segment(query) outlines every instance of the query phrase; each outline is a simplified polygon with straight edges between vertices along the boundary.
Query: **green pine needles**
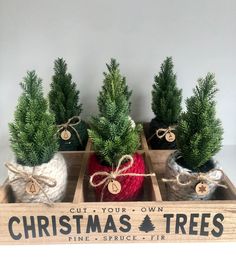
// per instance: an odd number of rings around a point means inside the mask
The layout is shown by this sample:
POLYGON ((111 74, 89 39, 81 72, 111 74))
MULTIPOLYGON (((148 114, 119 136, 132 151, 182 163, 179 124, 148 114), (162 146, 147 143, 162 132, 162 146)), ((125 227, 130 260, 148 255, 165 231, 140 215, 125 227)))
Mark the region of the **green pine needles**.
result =
POLYGON ((208 73, 206 77, 198 80, 198 84, 193 91, 194 95, 186 100, 187 111, 182 114, 177 129, 177 146, 188 168, 195 169, 199 168, 205 164, 220 150, 222 141, 223 131, 220 120, 216 118, 216 103, 214 99, 217 91, 215 78, 213 74, 208 73))
POLYGON ((115 165, 124 154, 134 154, 140 145, 139 134, 141 129, 141 125, 132 126, 131 118, 129 116, 130 105, 129 98, 131 94, 125 82, 125 78, 122 77, 118 69, 118 65, 113 58, 110 65, 107 65, 108 73, 104 73, 105 78, 104 80, 104 84, 98 98, 98 105, 100 113, 98 117, 93 117, 90 124, 91 128, 89 131, 89 135, 93 142, 94 149, 100 158, 101 162, 109 166, 115 165))
POLYGON ((48 112, 48 104, 43 96, 42 85, 42 80, 36 76, 35 71, 27 72, 27 76, 24 78, 23 83, 20 84, 23 90, 23 93, 20 97, 15 113, 15 118, 14 122, 9 124, 11 138, 10 138, 11 146, 16 156, 16 161, 20 164, 28 166, 36 166, 50 161, 58 149, 57 138, 55 134, 57 130, 55 126, 54 116, 48 112))
POLYGON ((50 110, 54 112, 57 125, 65 123, 74 116, 79 116, 82 111, 82 104, 79 104, 79 92, 76 88, 76 83, 72 82, 72 77, 70 73, 67 73, 67 64, 63 58, 58 58, 54 63, 54 69, 55 73, 52 79, 51 87, 51 91, 49 93, 49 100, 50 110))
POLYGON ((154 81, 152 93, 152 109, 158 121, 162 122, 167 125, 172 125, 177 123, 181 112, 182 90, 177 87, 176 76, 173 71, 173 66, 174 68, 173 62, 171 57, 167 57, 161 66, 161 69, 158 75, 155 76, 154 81))
POLYGON ((110 62, 110 64, 106 64, 108 71, 108 73, 105 72, 103 73, 105 77, 103 82, 102 91, 100 91, 100 94, 98 98, 98 105, 100 113, 103 113, 104 102, 106 102, 106 94, 109 94, 114 101, 118 95, 123 94, 128 102, 129 106, 127 113, 131 112, 130 111, 131 104, 130 99, 132 93, 133 92, 128 89, 128 87, 126 83, 126 78, 121 75, 120 72, 119 65, 116 60, 112 58, 110 62))

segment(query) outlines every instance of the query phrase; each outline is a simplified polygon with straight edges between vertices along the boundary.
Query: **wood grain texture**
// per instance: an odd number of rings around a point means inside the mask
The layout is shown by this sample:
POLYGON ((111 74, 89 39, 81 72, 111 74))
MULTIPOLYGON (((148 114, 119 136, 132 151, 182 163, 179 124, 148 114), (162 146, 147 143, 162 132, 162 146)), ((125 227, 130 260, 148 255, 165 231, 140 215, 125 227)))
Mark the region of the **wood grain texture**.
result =
POLYGON ((11 244, 78 243, 91 243, 142 242, 180 242, 219 241, 236 241, 236 201, 206 202, 157 202, 133 202, 111 203, 87 203, 75 204, 67 203, 55 204, 52 208, 41 204, 10 204, 0 205, 0 244, 11 244), (155 227, 155 230, 148 232, 140 231, 139 228, 147 214, 155 227), (222 226, 223 230, 219 237, 212 235, 214 230, 217 234, 219 229, 213 222, 214 217, 219 214, 223 216, 222 226), (179 215, 185 215, 187 219, 184 229, 176 227, 176 217, 179 215), (70 230, 68 234, 62 234, 61 229, 65 232, 68 228, 60 225, 61 217, 65 217, 70 230), (99 223, 94 231, 88 221, 97 217, 99 223), (121 223, 121 216, 128 216, 129 229, 126 233, 126 225, 121 223), (173 215, 170 226, 168 227, 165 215, 173 215), (13 239, 9 232, 9 225, 13 231, 15 236, 20 236, 18 240, 13 239), (45 224, 45 217, 49 225, 42 230, 42 225, 45 224), (19 221, 10 223, 13 216, 19 221), (190 223, 192 215, 194 216, 194 225, 190 223), (110 223, 110 229, 106 230, 108 220, 110 223), (79 218, 79 225, 74 216, 79 218), (194 234, 190 234, 190 229, 193 229, 194 234), (28 232, 26 229, 26 223, 28 227, 28 232))
POLYGON ((11 190, 9 186, 0 187, 0 244, 45 244, 68 243, 108 243, 163 242, 236 241, 236 190, 226 175, 223 182, 227 185, 228 189, 218 188, 216 200, 208 201, 178 201, 174 202, 166 201, 166 195, 165 186, 160 179, 165 176, 165 165, 167 157, 174 151, 164 150, 149 150, 144 134, 141 135, 142 149, 138 152, 144 156, 147 168, 146 172, 155 172, 157 176, 145 178, 144 191, 138 202, 95 202, 94 193, 88 182, 89 178, 86 171, 88 158, 92 152, 92 144, 89 140, 85 152, 63 152, 68 166, 69 181, 66 196, 62 203, 55 203, 52 207, 42 204, 32 204, 14 203, 12 198, 8 199, 11 195, 11 190), (154 229, 150 229, 147 217, 154 229), (143 225, 144 229, 139 227, 143 225))

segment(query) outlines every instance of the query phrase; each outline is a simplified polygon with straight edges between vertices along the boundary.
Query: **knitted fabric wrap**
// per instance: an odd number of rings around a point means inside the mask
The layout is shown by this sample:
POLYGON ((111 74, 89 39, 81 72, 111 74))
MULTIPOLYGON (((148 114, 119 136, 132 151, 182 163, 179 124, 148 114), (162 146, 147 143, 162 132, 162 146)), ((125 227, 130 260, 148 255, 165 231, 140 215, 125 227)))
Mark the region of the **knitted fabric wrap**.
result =
MULTIPOLYGON (((57 181, 56 187, 50 187, 42 183, 41 185, 47 195, 52 202, 57 202, 62 200, 65 194, 67 182, 67 170, 66 163, 63 157, 60 153, 56 153, 52 159, 47 163, 41 164, 43 165, 32 167, 19 165, 15 160, 11 162, 17 169, 27 172, 28 174, 32 174, 34 168, 34 175, 41 175, 49 177, 57 181)), ((20 179, 11 183, 12 180, 16 178, 16 174, 8 170, 9 181, 11 185, 14 195, 16 199, 16 202, 21 203, 21 202, 26 203, 34 202, 37 203, 47 203, 48 201, 45 195, 42 191, 35 195, 31 195, 26 192, 26 181, 20 179)))
MULTIPOLYGON (((200 196, 196 193, 195 189, 196 185, 202 180, 201 179, 194 179, 190 179, 191 183, 187 185, 179 185, 175 182, 166 182, 167 190, 167 199, 172 201, 187 200, 209 200, 214 198, 214 193, 217 187, 215 183, 208 181, 203 182, 208 184, 209 190, 208 194, 204 195, 205 196, 200 196)), ((174 179, 178 175, 184 173, 190 175, 181 175, 181 182, 185 183, 189 180, 190 176, 194 176, 198 177, 199 173, 192 173, 191 170, 185 168, 180 165, 176 162, 177 159, 180 155, 178 151, 176 151, 170 155, 167 161, 166 166, 166 179, 174 179)), ((223 177, 223 173, 218 170, 213 170, 208 172, 207 173, 207 177, 216 181, 216 182, 220 182, 223 177)), ((212 160, 214 165, 214 169, 217 168, 219 169, 218 162, 212 160)))
MULTIPOLYGON (((149 126, 149 137, 153 137, 151 138, 150 139, 150 144, 152 149, 176 149, 176 141, 170 142, 167 141, 164 137, 160 139, 155 134, 158 129, 163 128, 168 128, 169 126, 159 121, 158 122, 156 118, 153 118, 150 123, 149 126)), ((175 130, 171 131, 176 135, 175 130)))
MULTIPOLYGON (((112 194, 108 191, 107 186, 104 190, 103 201, 128 201, 137 200, 140 196, 142 192, 144 180, 144 176, 121 176, 117 178, 121 185, 121 189, 120 193, 116 194, 112 194)), ((90 176, 96 172, 101 171, 111 172, 113 167, 105 166, 101 165, 98 158, 95 154, 92 154, 89 159, 88 168, 88 172, 90 176)), ((134 162, 133 166, 126 170, 124 173, 132 173, 145 174, 145 164, 142 155, 137 153, 133 155, 134 162)), ((95 187, 96 200, 100 200, 102 190, 104 186, 95 187)), ((104 179, 104 176, 95 176, 94 179, 94 183, 97 183, 104 179)), ((120 169, 128 165, 128 162, 120 166, 120 169)))
POLYGON ((62 151, 71 151, 84 150, 86 146, 88 138, 87 128, 87 124, 83 121, 81 119, 81 121, 78 125, 74 126, 80 137, 82 142, 82 146, 74 130, 69 127, 68 130, 71 134, 71 138, 68 140, 63 140, 60 135, 63 130, 60 131, 59 136, 59 150, 62 151))

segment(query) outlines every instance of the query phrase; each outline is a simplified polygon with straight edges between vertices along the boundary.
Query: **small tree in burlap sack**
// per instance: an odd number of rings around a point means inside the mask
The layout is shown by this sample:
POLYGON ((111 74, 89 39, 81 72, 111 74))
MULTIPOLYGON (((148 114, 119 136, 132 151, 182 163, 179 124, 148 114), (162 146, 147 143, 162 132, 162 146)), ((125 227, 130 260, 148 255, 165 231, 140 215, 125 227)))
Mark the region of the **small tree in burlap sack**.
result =
POLYGON ((55 134, 57 130, 55 122, 54 116, 48 112, 48 105, 43 96, 42 85, 42 80, 38 78, 34 71, 27 72, 27 76, 24 78, 24 82, 20 84, 23 90, 23 93, 20 98, 15 113, 15 118, 14 122, 9 124, 11 137, 10 138, 12 148, 16 156, 17 162, 20 164, 28 166, 36 166, 48 162, 58 150, 58 143, 55 134))
POLYGON ((158 75, 155 76, 154 81, 152 93, 152 109, 155 115, 155 116, 150 123, 149 133, 151 145, 153 149, 175 149, 176 145, 175 140, 171 140, 166 137, 168 137, 165 133, 165 129, 171 128, 169 133, 175 133, 175 126, 177 123, 181 112, 182 90, 177 87, 177 81, 176 75, 173 70, 174 65, 171 57, 167 57, 161 66, 161 69, 158 75))
POLYGON ((71 135, 70 139, 66 140, 63 140, 63 137, 59 139, 60 143, 60 150, 77 150, 82 149, 86 146, 88 136, 87 133, 87 127, 84 121, 79 121, 79 117, 82 111, 82 104, 79 103, 79 96, 80 92, 77 88, 76 83, 72 81, 72 75, 67 72, 67 64, 63 58, 58 58, 54 63, 54 71, 55 73, 52 78, 51 89, 49 93, 49 102, 51 111, 55 114, 56 123, 59 127, 60 133, 64 130, 60 126, 68 122, 71 118, 75 118, 71 121, 75 130, 70 127, 67 128, 71 135), (77 131, 78 135, 74 132, 77 131))
POLYGON ((187 111, 182 114, 177 129, 177 146, 182 156, 187 167, 193 170, 201 169, 201 167, 209 161, 220 149, 223 136, 223 131, 220 120, 216 118, 216 108, 215 95, 217 91, 215 78, 213 74, 208 73, 206 77, 198 80, 198 84, 194 90, 194 95, 186 100, 187 111))

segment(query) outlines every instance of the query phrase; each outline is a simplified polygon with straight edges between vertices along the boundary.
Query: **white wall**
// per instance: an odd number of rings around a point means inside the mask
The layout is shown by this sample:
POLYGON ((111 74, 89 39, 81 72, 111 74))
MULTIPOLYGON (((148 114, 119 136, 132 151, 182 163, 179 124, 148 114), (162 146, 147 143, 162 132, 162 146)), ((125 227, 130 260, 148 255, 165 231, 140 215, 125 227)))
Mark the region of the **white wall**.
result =
POLYGON ((173 56, 178 77, 178 85, 183 88, 184 98, 190 95, 198 77, 205 75, 208 71, 215 72, 220 90, 217 98, 218 102, 217 112, 222 121, 225 130, 224 139, 224 144, 236 144, 236 125, 235 121, 236 109, 236 0, 230 0, 155 0, 116 0, 68 0, 64 1, 48 0, 0 0, 0 92, 1 96, 0 109, 0 146, 4 145, 8 139, 8 128, 7 123, 12 120, 17 100, 21 92, 19 83, 27 70, 35 69, 44 82, 45 94, 49 89, 50 80, 53 72, 53 60, 58 57, 64 57, 69 65, 69 69, 79 86, 84 109, 83 116, 87 118, 91 114, 97 112, 96 97, 101 87, 103 78, 102 73, 105 69, 105 62, 109 61, 110 57, 115 57, 120 63, 122 73, 126 75, 129 86, 133 89, 133 117, 137 120, 150 120, 153 116, 151 109, 151 88, 154 74, 159 70, 160 64, 166 56, 173 56))

